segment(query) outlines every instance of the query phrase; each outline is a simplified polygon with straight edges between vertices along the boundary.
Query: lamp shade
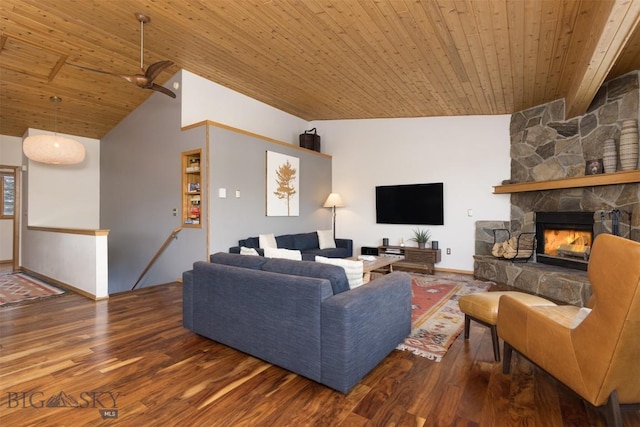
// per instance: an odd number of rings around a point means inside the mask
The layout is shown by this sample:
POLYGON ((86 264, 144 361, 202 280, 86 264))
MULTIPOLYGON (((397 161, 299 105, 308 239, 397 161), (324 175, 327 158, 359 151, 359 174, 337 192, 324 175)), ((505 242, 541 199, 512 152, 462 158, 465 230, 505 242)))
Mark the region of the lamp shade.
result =
POLYGON ((344 207, 344 204, 339 194, 337 193, 331 193, 326 200, 323 206, 324 207, 344 207))
POLYGON ((85 148, 81 143, 72 139, 61 137, 57 135, 34 135, 26 138, 23 144, 23 152, 30 160, 50 164, 76 164, 82 162, 85 157, 85 148))

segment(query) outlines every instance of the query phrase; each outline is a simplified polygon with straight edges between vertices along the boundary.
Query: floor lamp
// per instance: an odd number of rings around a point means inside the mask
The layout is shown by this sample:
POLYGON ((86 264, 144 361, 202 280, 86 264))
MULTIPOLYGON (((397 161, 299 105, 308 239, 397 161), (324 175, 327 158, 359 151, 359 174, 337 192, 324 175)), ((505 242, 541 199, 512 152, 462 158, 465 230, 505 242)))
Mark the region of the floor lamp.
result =
POLYGON ((344 204, 339 194, 337 193, 331 193, 326 200, 323 207, 332 207, 333 223, 333 236, 335 241, 336 235, 336 207, 344 207, 344 204))

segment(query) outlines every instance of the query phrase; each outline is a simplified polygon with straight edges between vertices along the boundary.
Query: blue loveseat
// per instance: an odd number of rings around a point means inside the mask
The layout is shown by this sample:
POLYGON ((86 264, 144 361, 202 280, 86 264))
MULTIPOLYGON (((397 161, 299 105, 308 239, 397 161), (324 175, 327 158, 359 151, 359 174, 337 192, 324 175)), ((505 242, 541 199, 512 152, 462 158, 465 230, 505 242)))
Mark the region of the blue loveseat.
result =
POLYGON ((344 270, 338 266, 307 261, 298 261, 223 253, 218 253, 210 256, 211 263, 196 262, 191 270, 183 273, 183 325, 196 333, 316 381, 345 394, 395 348, 411 332, 411 292, 410 275, 398 272, 383 276, 350 291, 344 270))
MULTIPOLYGON (((353 244, 351 239, 345 239, 335 238, 336 248, 328 248, 320 249, 319 241, 317 232, 306 233, 290 234, 275 236, 277 247, 294 250, 300 250, 302 255, 302 260, 314 261, 316 255, 332 258, 345 258, 353 256, 353 244)), ((260 248, 259 237, 250 237, 250 238, 239 240, 238 245, 229 249, 230 253, 240 254, 240 247, 255 248, 262 257, 265 253, 260 248)))

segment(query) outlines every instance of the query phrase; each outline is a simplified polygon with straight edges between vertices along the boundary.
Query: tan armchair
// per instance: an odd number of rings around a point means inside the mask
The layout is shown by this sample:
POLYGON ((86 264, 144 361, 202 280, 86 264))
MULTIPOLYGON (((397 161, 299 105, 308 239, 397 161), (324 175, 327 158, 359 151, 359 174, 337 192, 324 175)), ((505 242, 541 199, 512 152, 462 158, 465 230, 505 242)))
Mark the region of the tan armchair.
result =
POLYGON ((499 336, 504 340, 504 356, 503 373, 509 374, 512 351, 515 350, 570 388, 585 400, 596 407, 604 406, 608 425, 622 426, 621 405, 636 405, 640 403, 640 243, 619 237, 602 234, 595 239, 588 267, 589 279, 593 289, 593 294, 589 304, 591 311, 571 306, 527 306, 507 295, 501 297, 498 311, 497 328, 499 336))

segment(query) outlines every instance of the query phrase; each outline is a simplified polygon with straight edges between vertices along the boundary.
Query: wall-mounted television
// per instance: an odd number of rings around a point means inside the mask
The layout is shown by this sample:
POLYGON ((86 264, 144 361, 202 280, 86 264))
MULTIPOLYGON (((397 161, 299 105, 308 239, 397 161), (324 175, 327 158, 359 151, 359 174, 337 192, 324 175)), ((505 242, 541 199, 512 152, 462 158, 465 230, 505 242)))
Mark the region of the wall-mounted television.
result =
POLYGON ((427 183, 425 184, 416 184, 381 186, 376 186, 376 222, 380 224, 438 225, 444 225, 443 183, 427 183))

